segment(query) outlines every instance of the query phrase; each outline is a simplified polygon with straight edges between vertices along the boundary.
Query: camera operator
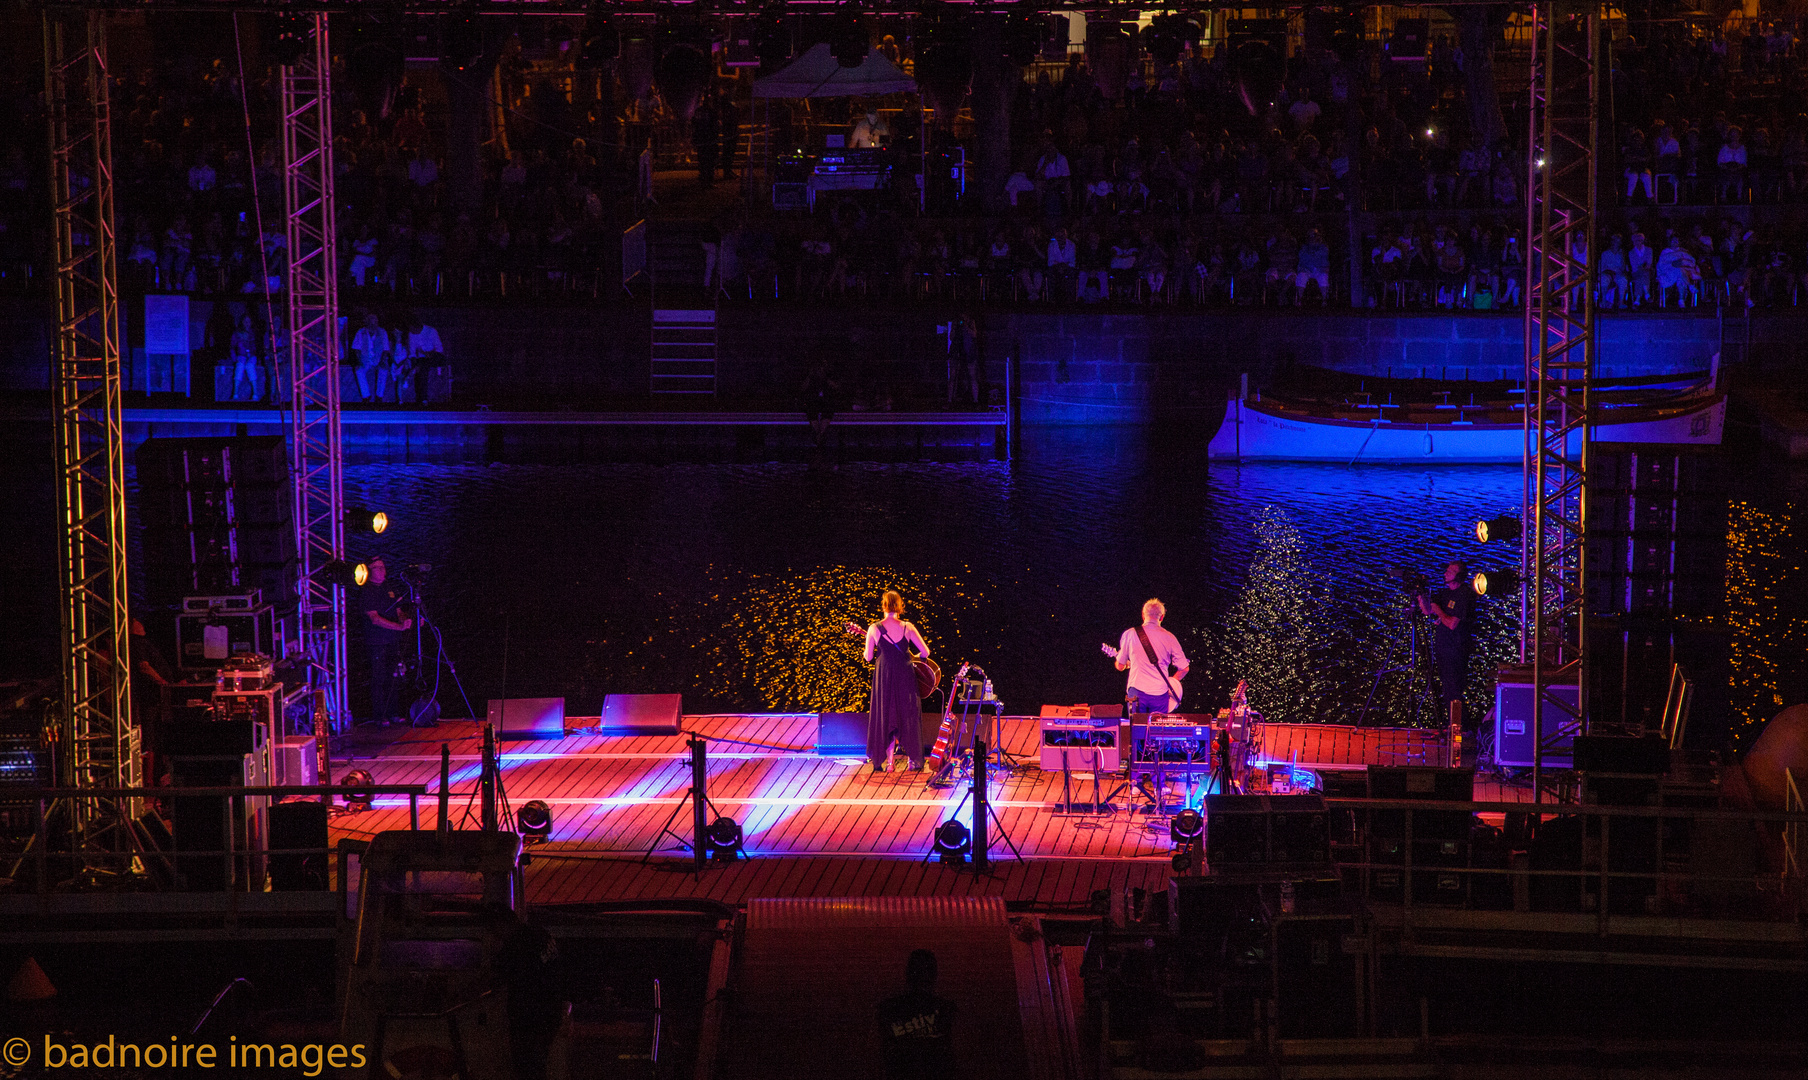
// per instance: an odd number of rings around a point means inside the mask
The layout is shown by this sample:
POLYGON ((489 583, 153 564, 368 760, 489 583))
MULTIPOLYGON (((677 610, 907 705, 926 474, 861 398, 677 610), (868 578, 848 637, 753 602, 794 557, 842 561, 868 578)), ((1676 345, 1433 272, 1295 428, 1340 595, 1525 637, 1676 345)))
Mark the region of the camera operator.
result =
POLYGON ((1444 572, 1445 588, 1432 592, 1420 591, 1416 598, 1420 611, 1434 620, 1433 653, 1439 678, 1441 696, 1453 721, 1462 723, 1462 704, 1472 640, 1472 625, 1475 597, 1467 579, 1466 566, 1460 562, 1450 562, 1444 572))

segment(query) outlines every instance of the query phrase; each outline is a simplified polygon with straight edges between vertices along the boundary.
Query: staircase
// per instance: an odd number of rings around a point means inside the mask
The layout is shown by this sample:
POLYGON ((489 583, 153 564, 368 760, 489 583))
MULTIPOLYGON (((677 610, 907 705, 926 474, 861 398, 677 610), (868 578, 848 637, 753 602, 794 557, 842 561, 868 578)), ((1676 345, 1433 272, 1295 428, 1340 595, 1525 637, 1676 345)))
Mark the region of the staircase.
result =
POLYGON ((716 391, 716 312, 714 308, 661 308, 656 297, 653 313, 651 356, 651 394, 699 394, 714 395, 716 391))
POLYGON ((700 223, 658 222, 651 227, 649 262, 653 296, 650 375, 651 394, 716 394, 716 312, 714 292, 705 285, 704 228, 700 223))

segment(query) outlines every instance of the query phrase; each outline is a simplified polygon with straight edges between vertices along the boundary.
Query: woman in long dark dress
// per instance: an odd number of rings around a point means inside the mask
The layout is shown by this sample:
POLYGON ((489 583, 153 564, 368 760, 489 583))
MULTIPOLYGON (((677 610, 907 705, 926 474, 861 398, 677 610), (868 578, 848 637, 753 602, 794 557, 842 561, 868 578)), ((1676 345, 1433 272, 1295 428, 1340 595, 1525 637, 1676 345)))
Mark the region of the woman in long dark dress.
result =
POLYGON ((887 591, 882 598, 883 619, 867 628, 864 657, 875 665, 869 712, 867 754, 875 772, 883 771, 891 758, 893 743, 908 757, 912 771, 923 768, 925 753, 922 734, 921 703, 910 648, 927 659, 931 652, 915 626, 902 618, 903 600, 896 591, 887 591))

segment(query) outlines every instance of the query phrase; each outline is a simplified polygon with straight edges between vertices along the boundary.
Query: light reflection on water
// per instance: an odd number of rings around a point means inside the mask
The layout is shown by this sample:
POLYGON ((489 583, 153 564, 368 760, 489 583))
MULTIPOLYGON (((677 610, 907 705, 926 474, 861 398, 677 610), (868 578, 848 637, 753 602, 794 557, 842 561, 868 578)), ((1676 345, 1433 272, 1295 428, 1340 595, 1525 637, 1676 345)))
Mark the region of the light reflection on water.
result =
MULTIPOLYGON (((1385 570, 1402 563, 1436 578, 1450 557, 1488 564, 1468 532, 1474 520, 1517 505, 1518 467, 1414 469, 1273 464, 1206 467, 1197 445, 1151 441, 1143 432, 1030 430, 1014 463, 789 465, 358 465, 346 469, 347 502, 386 508, 395 524, 381 547, 395 561, 434 564, 427 596, 473 701, 504 694, 512 696, 566 696, 568 713, 597 714, 606 693, 683 692, 688 711, 863 709, 868 673, 843 623, 871 621, 883 588, 898 587, 946 672, 965 659, 984 665, 1011 711, 1034 711, 1042 704, 1120 699, 1123 677, 1097 649, 1135 621, 1142 600, 1159 595, 1195 665, 1188 703, 1215 708, 1238 676, 1251 676, 1271 716, 1350 720, 1391 648, 1404 649, 1403 595, 1385 570), (1228 616, 1276 603, 1292 605, 1296 635, 1271 656, 1251 647, 1250 627, 1228 616), (1296 537, 1271 573, 1252 583, 1248 568, 1263 548, 1254 528, 1265 514, 1296 537)), ((1481 673, 1514 636, 1501 605, 1484 604, 1474 694, 1486 693, 1481 673)), ((1395 720, 1414 715, 1409 679, 1384 683, 1376 709, 1395 720)), ((450 689, 440 698, 452 715, 463 709, 450 689)))

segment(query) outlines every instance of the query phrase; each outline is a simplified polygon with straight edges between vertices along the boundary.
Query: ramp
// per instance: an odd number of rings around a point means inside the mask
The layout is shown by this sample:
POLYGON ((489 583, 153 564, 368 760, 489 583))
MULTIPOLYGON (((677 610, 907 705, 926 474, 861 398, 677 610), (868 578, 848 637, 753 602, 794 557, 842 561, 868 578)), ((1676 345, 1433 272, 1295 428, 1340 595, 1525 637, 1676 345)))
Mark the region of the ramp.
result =
POLYGON ((939 961, 938 995, 956 1002, 955 1051, 963 1080, 1066 1080, 1071 1063, 1044 1044, 1049 1017, 1061 1015, 1054 1005, 1046 968, 1018 961, 1013 950, 1027 944, 1014 939, 1001 897, 762 898, 750 901, 736 961, 731 1009, 714 1077, 741 1080, 824 1077, 852 1080, 884 1080, 876 1012, 878 1002, 903 990, 906 959, 915 948, 932 948, 939 961), (1026 1027, 1038 1045, 1026 1046, 1026 1027))

